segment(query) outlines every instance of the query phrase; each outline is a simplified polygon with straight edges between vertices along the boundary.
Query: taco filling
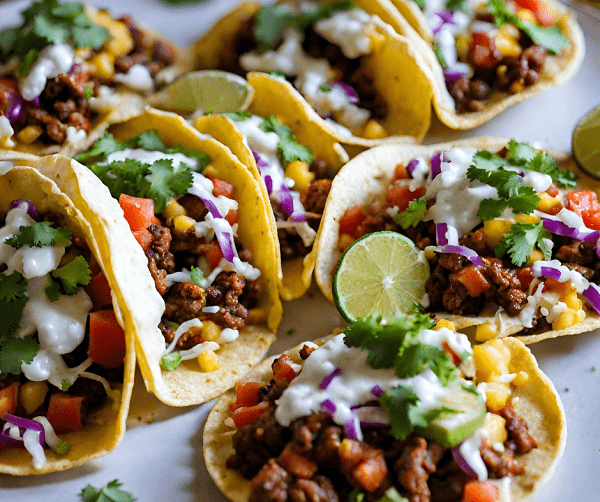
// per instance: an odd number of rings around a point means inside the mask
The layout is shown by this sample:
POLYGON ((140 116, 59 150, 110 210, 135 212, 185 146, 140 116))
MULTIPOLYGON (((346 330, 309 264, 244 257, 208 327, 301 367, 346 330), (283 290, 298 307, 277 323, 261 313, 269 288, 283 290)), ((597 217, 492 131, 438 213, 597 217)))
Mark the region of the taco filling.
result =
MULTIPOLYGON (((509 500, 512 484, 519 485, 527 475, 527 454, 538 448, 538 440, 530 434, 527 422, 517 411, 519 387, 526 385, 530 375, 513 360, 511 344, 495 341, 472 348, 466 336, 455 332, 449 321, 436 322, 421 313, 382 323, 380 316, 360 319, 319 347, 310 341, 302 345, 298 354, 284 354, 273 362, 267 381, 239 384, 226 426, 237 428, 230 440, 235 452, 226 462, 227 468, 238 470, 243 477, 251 481, 248 500, 391 501, 432 501, 509 500), (473 493, 488 493, 487 498, 474 498, 473 493)), ((555 455, 545 467, 551 471, 555 455)))
POLYGON ((351 2, 344 0, 330 3, 299 2, 298 6, 286 3, 263 8, 243 25, 234 43, 237 53, 221 60, 220 69, 244 75, 248 71, 270 72, 289 79, 315 111, 331 125, 341 137, 347 138, 353 135, 367 137, 382 129, 380 123, 387 113, 387 104, 383 96, 375 89, 373 72, 361 66, 361 57, 371 53, 372 16, 360 9, 353 7, 351 2))
POLYGON ((596 193, 590 190, 569 191, 576 185, 575 174, 565 169, 558 169, 554 158, 525 144, 513 140, 499 152, 477 151, 473 148, 455 148, 437 153, 432 159, 418 157, 396 168, 394 179, 382 198, 347 209, 340 221, 339 247, 344 249, 361 235, 380 230, 395 230, 408 236, 429 258, 431 274, 426 284, 426 294, 421 303, 430 312, 440 312, 478 319, 476 340, 483 341, 501 334, 529 335, 552 330, 565 330, 600 312, 599 264, 600 208, 596 193))
POLYGON ((89 420, 100 420, 93 415, 110 399, 119 403, 124 374, 125 335, 114 314, 109 285, 83 238, 73 235, 61 214, 54 212, 41 213, 29 200, 14 200, 0 227, 0 273, 2 318, 0 352, 0 448, 25 448, 31 453, 34 469, 41 469, 47 460, 43 448, 50 448, 60 455, 66 454, 71 447, 56 435, 77 431, 89 420))
POLYGON ((414 0, 422 10, 426 23, 433 33, 434 44, 433 49, 443 70, 446 86, 454 102, 457 113, 474 112, 482 110, 493 92, 515 94, 537 83, 542 75, 553 71, 551 60, 547 66, 546 60, 561 52, 568 44, 568 40, 558 26, 559 20, 543 0, 535 3, 535 8, 528 2, 508 0, 468 1, 414 0))
POLYGON ((164 370, 175 370, 182 360, 198 359, 201 371, 214 371, 221 367, 216 352, 222 343, 235 341, 245 325, 259 325, 265 322, 265 311, 255 307, 261 293, 259 279, 262 272, 252 265, 252 254, 237 238, 238 203, 233 185, 218 177, 205 153, 183 147, 166 147, 155 131, 148 131, 126 142, 116 141, 109 132, 90 151, 78 156, 78 160, 89 163, 90 168, 118 199, 133 233, 145 252, 156 288, 165 301, 165 310, 159 327, 164 337, 166 350, 161 362, 164 370))
POLYGON ((39 139, 48 144, 61 145, 67 141, 74 143, 84 140, 93 127, 94 119, 119 106, 120 98, 114 89, 121 84, 133 91, 145 94, 154 92, 155 87, 173 78, 163 71, 175 61, 175 48, 165 41, 151 37, 138 27, 130 14, 114 19, 108 12, 85 7, 80 3, 68 3, 55 0, 40 0, 22 12, 22 25, 2 30, 0 94, 0 137, 3 148, 14 148, 16 143, 30 144, 39 139))

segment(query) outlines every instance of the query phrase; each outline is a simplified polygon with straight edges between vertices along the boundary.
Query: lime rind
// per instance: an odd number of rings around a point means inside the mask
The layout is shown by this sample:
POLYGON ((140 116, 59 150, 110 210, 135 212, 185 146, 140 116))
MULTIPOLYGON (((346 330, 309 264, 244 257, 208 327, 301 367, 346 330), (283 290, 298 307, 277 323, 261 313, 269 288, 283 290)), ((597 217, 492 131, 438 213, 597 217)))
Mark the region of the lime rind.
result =
POLYGON ((379 313, 385 318, 412 312, 414 305, 419 303, 425 292, 425 283, 429 275, 429 267, 422 251, 418 249, 411 240, 398 232, 384 231, 366 235, 354 242, 342 255, 335 272, 332 285, 334 301, 342 316, 350 322, 357 318, 379 313))
POLYGON ((575 159, 580 168, 592 176, 600 179, 600 107, 596 107, 582 119, 578 123, 574 129, 572 141, 572 151, 575 159))

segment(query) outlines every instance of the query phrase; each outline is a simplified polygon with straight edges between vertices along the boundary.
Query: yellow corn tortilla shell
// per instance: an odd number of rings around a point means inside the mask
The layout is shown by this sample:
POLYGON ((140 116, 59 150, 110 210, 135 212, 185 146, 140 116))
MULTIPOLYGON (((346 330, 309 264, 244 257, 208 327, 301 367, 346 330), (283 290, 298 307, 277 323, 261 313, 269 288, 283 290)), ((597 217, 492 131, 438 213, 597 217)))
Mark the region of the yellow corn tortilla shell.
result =
MULTIPOLYGON (((511 372, 525 371, 530 376, 525 384, 519 387, 512 387, 513 406, 516 412, 527 421, 530 433, 537 441, 539 447, 518 458, 525 467, 525 473, 512 478, 510 489, 512 502, 520 502, 531 499, 534 495, 551 477, 564 451, 567 432, 565 415, 561 400, 553 384, 540 369, 535 358, 529 349, 519 340, 510 338, 501 340, 511 354, 509 368, 511 372)), ((219 398, 208 417, 204 428, 203 441, 204 459, 209 473, 214 482, 226 497, 233 502, 248 502, 252 482, 242 477, 238 470, 228 469, 225 464, 227 460, 234 452, 231 439, 236 429, 231 422, 230 404, 236 401, 236 390, 232 389, 219 398), (231 427, 226 423, 228 417, 231 427)), ((272 375, 271 363, 278 356, 272 356, 256 366, 243 382, 256 381, 268 383, 272 375)), ((304 344, 300 345, 286 352, 298 365, 303 363, 297 352, 304 344)), ((319 346, 326 342, 328 338, 315 341, 319 346)))
MULTIPOLYGON (((148 108, 144 114, 124 123, 113 126, 110 131, 117 140, 126 140, 148 130, 154 129, 167 146, 181 145, 205 152, 212 160, 210 167, 216 171, 216 175, 234 185, 239 206, 238 219, 238 237, 253 254, 252 265, 261 270, 260 282, 262 294, 258 306, 266 312, 266 325, 245 327, 236 341, 222 344, 218 353, 221 368, 213 372, 201 372, 196 360, 185 361, 174 371, 168 372, 162 369, 160 361, 165 351, 165 340, 157 326, 164 310, 164 302, 155 289, 151 300, 152 309, 156 311, 156 322, 138 334, 136 341, 138 360, 147 388, 166 404, 174 406, 183 406, 202 403, 220 395, 262 358, 275 338, 274 334, 281 319, 282 309, 277 290, 278 262, 277 242, 271 227, 268 203, 263 197, 259 186, 246 169, 229 150, 212 138, 201 134, 178 115, 148 108), (154 293, 160 298, 154 300, 154 293)), ((154 282, 147 268, 147 260, 139 245, 135 252, 142 255, 146 287, 154 282)), ((69 179, 62 190, 77 192, 81 189, 69 179)), ((140 302, 139 296, 127 299, 130 306, 140 302)), ((130 294, 138 295, 137 287, 132 283, 130 294)), ((128 271, 123 270, 124 278, 128 271)))
MULTIPOLYGON (((261 96, 254 95, 255 106, 259 109, 273 110, 291 108, 297 116, 312 123, 312 127, 325 136, 320 140, 352 146, 355 152, 386 142, 412 143, 422 140, 430 126, 433 73, 420 53, 408 38, 401 36, 379 18, 375 16, 372 27, 372 44, 371 53, 362 57, 362 67, 371 70, 375 77, 374 86, 386 99, 388 106, 387 117, 380 123, 389 135, 382 139, 367 139, 362 137, 341 135, 325 120, 318 115, 293 86, 283 79, 265 74, 260 77, 261 86, 254 85, 259 77, 247 75, 248 81, 261 96)), ((226 61, 235 58, 235 37, 243 25, 257 13, 261 6, 259 2, 243 2, 236 9, 216 23, 206 35, 193 44, 196 69, 219 68, 226 61)), ((358 0, 357 5, 369 14, 388 17, 387 9, 383 8, 379 0, 358 0)))
MULTIPOLYGON (((85 139, 76 141, 66 140, 62 145, 50 144, 37 140, 30 144, 23 143, 14 138, 15 146, 13 150, 36 155, 46 155, 58 153, 71 157, 89 149, 103 134, 106 129, 113 124, 119 123, 141 114, 144 110, 150 97, 142 95, 122 84, 115 86, 115 92, 118 100, 97 114, 91 121, 91 129, 85 139)), ((159 40, 167 42, 174 48, 175 56, 173 64, 163 69, 159 74, 167 83, 179 76, 191 70, 193 60, 191 51, 180 47, 157 32, 151 29, 136 19, 136 27, 143 31, 146 37, 152 42, 159 40)), ((93 21, 101 10, 89 5, 85 5, 85 12, 93 21)))
POLYGON ((456 114, 454 102, 447 90, 442 68, 433 50, 433 34, 423 14, 412 0, 385 0, 391 2, 395 8, 388 11, 389 17, 385 20, 401 35, 406 37, 417 45, 427 64, 433 72, 433 106, 440 121, 450 128, 465 130, 474 128, 488 121, 510 106, 547 91, 563 83, 574 75, 581 65, 585 54, 585 42, 582 30, 578 24, 574 12, 555 0, 545 0, 553 11, 557 13, 557 25, 569 41, 569 45, 557 55, 548 54, 543 71, 538 82, 515 94, 494 91, 481 111, 456 114))
MULTIPOLYGON (((496 152, 508 144, 509 140, 501 138, 481 137, 434 145, 421 146, 384 145, 372 149, 351 160, 338 174, 333 182, 317 237, 316 246, 315 280, 323 293, 333 303, 332 286, 332 278, 341 255, 339 247, 339 220, 347 209, 358 204, 368 204, 385 191, 393 179, 395 167, 399 164, 406 164, 415 157, 431 158, 436 152, 454 147, 468 147, 496 152)), ((551 330, 527 336, 515 335, 525 343, 532 343, 545 339, 591 331, 600 327, 600 316, 589 308, 583 321, 563 330, 551 330)), ((454 321, 457 330, 486 323, 495 323, 499 329, 498 338, 512 336, 523 328, 514 321, 497 322, 494 315, 486 316, 459 316, 441 313, 436 314, 454 321)), ((589 189, 598 190, 600 183, 579 169, 571 157, 563 153, 549 151, 550 155, 557 160, 559 168, 567 168, 576 173, 578 180, 578 189, 589 189)))
MULTIPOLYGON (((315 157, 325 161, 329 167, 337 170, 348 160, 348 156, 339 143, 331 142, 329 137, 321 134, 307 118, 306 108, 289 106, 287 92, 279 100, 267 92, 262 92, 264 74, 252 73, 248 77, 254 88, 258 89, 248 111, 265 118, 275 114, 279 120, 290 128, 298 142, 311 148, 315 157), (276 102, 277 106, 269 106, 276 102), (260 96, 257 102, 256 95, 260 96)), ((269 196, 255 159, 242 134, 231 119, 223 115, 211 114, 197 117, 193 125, 202 133, 208 134, 229 148, 234 155, 246 166, 260 185, 265 200, 270 201, 269 196)), ((308 255, 287 260, 281 260, 281 268, 279 290, 281 298, 287 302, 301 297, 311 286, 315 256, 312 250, 308 255)), ((273 221, 277 232, 274 216, 273 221)))
POLYGON ((125 282, 136 283, 144 275, 126 266, 128 274, 117 274, 120 262, 131 262, 129 257, 121 259, 120 253, 139 246, 133 237, 118 205, 106 188, 94 178, 93 189, 85 193, 85 204, 70 198, 49 178, 42 175, 37 168, 47 167, 59 173, 74 171, 86 176, 89 171, 66 157, 56 156, 38 159, 27 157, 33 167, 17 165, 0 176, 0 214, 6 215, 11 201, 19 199, 29 199, 42 212, 54 211, 62 214, 74 235, 84 238, 111 286, 115 314, 126 335, 126 356, 124 366, 123 384, 117 388, 118 402, 108 397, 102 408, 89 415, 81 430, 58 435, 71 446, 68 454, 58 455, 49 449, 45 450, 47 460, 41 469, 34 469, 29 451, 19 448, 0 448, 0 473, 19 475, 41 474, 68 469, 105 454, 114 449, 123 437, 135 373, 135 333, 145 329, 154 314, 150 311, 138 316, 139 309, 145 310, 146 305, 138 304, 132 309, 127 308, 122 292, 128 293, 124 286, 125 282))

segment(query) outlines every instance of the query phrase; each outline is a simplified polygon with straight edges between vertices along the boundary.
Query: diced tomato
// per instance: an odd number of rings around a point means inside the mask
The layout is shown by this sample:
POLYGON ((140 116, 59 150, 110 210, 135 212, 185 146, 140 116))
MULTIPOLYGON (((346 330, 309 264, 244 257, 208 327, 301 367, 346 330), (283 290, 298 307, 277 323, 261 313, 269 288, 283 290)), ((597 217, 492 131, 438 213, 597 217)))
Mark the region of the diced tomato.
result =
POLYGON ((234 186, 228 182, 215 177, 210 175, 206 177, 208 177, 212 182, 214 186, 213 195, 218 197, 222 195, 228 198, 232 198, 234 191, 234 186))
POLYGON ((154 212, 154 201, 151 199, 135 197, 125 194, 121 194, 119 198, 119 203, 124 213, 125 218, 129 224, 132 231, 146 230, 153 221, 155 217, 154 212))
POLYGON ((452 274, 460 282, 465 286, 470 296, 477 297, 491 287, 489 283, 478 268, 474 265, 469 265, 452 274))
POLYGON ((449 342, 443 341, 442 346, 443 350, 449 355, 453 363, 457 366, 459 366, 462 362, 460 355, 457 355, 452 349, 448 343, 449 342))
POLYGON ((111 306, 112 304, 111 290, 107 280, 103 272, 101 272, 92 277, 90 283, 85 288, 92 301, 94 306, 94 310, 100 310, 107 306, 111 306))
POLYGON ((473 41, 469 49, 469 58, 474 65, 481 68, 490 69, 494 68, 502 58, 502 54, 496 46, 493 38, 483 32, 472 32, 473 41))
POLYGON ((150 248, 152 241, 152 235, 146 228, 141 230, 132 231, 132 232, 136 240, 140 245, 144 251, 150 248))
POLYGON ((515 3, 522 8, 530 10, 534 15, 536 19, 542 26, 548 27, 555 24, 555 14, 549 6, 544 0, 515 0, 515 3))
POLYGON ((342 216, 339 221, 339 231, 340 235, 345 234, 350 235, 356 238, 356 233, 358 228, 365 218, 364 210, 362 205, 356 205, 346 210, 342 216))
POLYGON ((229 405, 232 412, 241 407, 256 406, 259 401, 258 391, 263 384, 257 382, 249 382, 245 384, 236 384, 236 402, 229 405))
POLYGON ((14 414, 17 405, 19 389, 19 382, 14 382, 14 383, 6 387, 0 391, 0 419, 4 418, 5 413, 14 414))
POLYGON ((48 409, 46 417, 53 427, 56 433, 60 433, 71 432, 79 430, 83 424, 82 406, 83 400, 83 396, 73 396, 63 392, 59 392, 51 395, 49 402, 48 409))
POLYGON ((12 77, 0 77, 0 91, 5 91, 10 89, 15 90, 19 89, 18 88, 18 82, 16 78, 12 77))
POLYGON ((295 450, 289 442, 284 448, 278 458, 278 464, 282 466, 285 470, 300 479, 311 479, 318 469, 318 464, 295 450))
POLYGON ((386 190, 386 199, 390 207, 398 207, 399 212, 403 212, 407 209, 411 202, 421 197, 425 194, 425 187, 420 187, 413 191, 409 187, 403 186, 394 186, 386 190))
POLYGON ((204 250, 204 254, 208 262, 212 271, 216 266, 217 267, 220 261, 223 257, 222 251, 217 241, 213 240, 204 250))
POLYGON ((574 290, 574 288, 570 280, 560 282, 554 279, 550 278, 545 278, 543 291, 546 292, 546 291, 559 294, 559 296, 563 297, 568 293, 574 290))
POLYGON ((236 210, 231 209, 228 213, 225 218, 229 223, 230 225, 234 225, 237 221, 238 211, 236 210))
POLYGON ((551 197, 555 197, 559 194, 559 190, 558 189, 555 185, 551 184, 546 191, 551 197))
POLYGON ((521 289, 525 291, 528 289, 534 277, 532 271, 532 267, 523 267, 516 270, 516 275, 519 280, 521 284, 521 289))
POLYGON ((286 380, 289 382, 295 378, 297 374, 295 370, 292 366, 293 362, 289 356, 283 353, 272 365, 273 373, 273 379, 278 380, 286 380))
POLYGON ((462 502, 494 502, 498 501, 498 489, 492 482, 488 481, 481 482, 479 481, 468 481, 464 488, 462 502))
POLYGON ((264 401, 254 406, 242 407, 238 408, 232 412, 232 417, 235 425, 239 428, 243 426, 251 423, 266 410, 269 406, 268 402, 264 401))
POLYGON ((353 479, 367 492, 372 492, 379 488, 384 481, 388 473, 387 466, 383 454, 380 450, 376 455, 366 457, 358 466, 353 469, 352 474, 353 479))
POLYGON ((112 368, 118 368, 123 364, 126 352, 125 337, 124 331, 117 321, 115 314, 113 310, 102 310, 89 313, 89 339, 88 356, 95 362, 104 366, 112 368))
POLYGON ((394 174, 394 178, 395 180, 404 179, 409 179, 409 175, 407 170, 405 166, 402 164, 398 164, 395 169, 394 174))
POLYGON ((600 204, 598 200, 596 192, 589 190, 581 191, 570 192, 567 197, 567 208, 581 216, 585 225, 589 228, 596 230, 600 230, 600 204))

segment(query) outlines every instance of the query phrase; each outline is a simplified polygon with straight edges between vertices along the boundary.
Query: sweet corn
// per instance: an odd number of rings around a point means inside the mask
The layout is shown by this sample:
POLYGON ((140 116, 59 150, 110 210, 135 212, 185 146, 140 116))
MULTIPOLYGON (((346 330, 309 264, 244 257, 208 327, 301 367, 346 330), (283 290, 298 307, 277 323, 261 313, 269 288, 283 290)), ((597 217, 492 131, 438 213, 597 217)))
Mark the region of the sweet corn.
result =
POLYGON ((205 176, 211 176, 218 177, 219 173, 212 164, 209 164, 204 170, 202 174, 205 176))
POLYGON ((381 123, 374 119, 370 119, 365 126, 362 134, 364 138, 369 139, 380 139, 384 138, 388 136, 387 132, 381 123))
POLYGON ((575 291, 571 291, 567 293, 562 301, 571 309, 576 311, 582 309, 583 303, 575 291))
POLYGON ((165 220, 169 220, 177 216, 186 216, 187 213, 184 207, 175 200, 173 199, 168 203, 162 213, 165 220))
POLYGON ((496 46, 503 56, 513 56, 518 57, 522 51, 521 47, 516 39, 509 35, 500 28, 498 35, 495 37, 494 41, 496 46))
POLYGON ((487 240, 488 245, 493 249, 497 247, 505 234, 509 232, 512 222, 508 220, 490 220, 485 222, 484 223, 483 230, 487 240))
POLYGON ((34 125, 29 125, 24 128, 16 134, 16 138, 21 142, 27 144, 31 144, 40 137, 44 130, 40 126, 34 125))
POLYGON ((566 309, 552 324, 552 330, 562 330, 567 328, 577 323, 578 319, 577 311, 570 309, 566 309))
POLYGON ((526 262, 527 267, 528 266, 532 266, 534 262, 543 260, 545 259, 543 254, 540 250, 536 249, 534 249, 529 257, 526 262))
POLYGON ((556 214, 562 207, 562 203, 557 198, 551 197, 547 192, 543 192, 539 194, 540 199, 537 209, 540 211, 550 214, 556 214))
POLYGON ((207 350, 198 355, 198 360, 201 371, 208 372, 217 371, 220 367, 220 363, 217 355, 213 351, 207 350))
POLYGON ((511 355, 508 349, 501 340, 496 339, 480 345, 473 346, 473 358, 477 371, 477 379, 481 382, 488 382, 492 381, 492 377, 509 373, 508 368, 511 355))
POLYGON ((181 215, 173 217, 173 227, 176 233, 182 233, 191 228, 197 221, 192 218, 188 216, 181 215))
POLYGON ((341 234, 339 240, 339 246, 341 251, 343 251, 349 247, 355 240, 353 237, 347 234, 341 234))
POLYGON ((221 331, 218 325, 211 321, 202 321, 202 338, 207 341, 211 341, 215 342, 220 337, 221 331))
POLYGON ((537 20, 531 10, 517 7, 517 9, 516 13, 517 17, 523 21, 533 24, 537 24, 537 20))
POLYGON ((481 342, 485 342, 494 338, 499 334, 495 323, 487 322, 486 323, 480 324, 476 326, 476 330, 475 337, 476 341, 481 342))
POLYGON ((294 189, 301 193, 306 193, 310 184, 314 181, 316 174, 309 170, 309 164, 306 162, 295 160, 288 164, 285 169, 284 175, 294 180, 294 189))
POLYGON ((515 216, 515 220, 520 223, 527 224, 534 224, 538 222, 539 221, 539 217, 535 215, 523 214, 516 214, 515 216))
POLYGON ((446 319, 439 319, 435 321, 437 322, 436 326, 432 329, 439 329, 444 327, 449 329, 453 331, 457 331, 453 322, 446 319))
POLYGON ((28 381, 23 384, 20 387, 19 401, 28 415, 33 413, 38 408, 42 405, 46 397, 48 390, 48 385, 42 381, 28 381))
POLYGON ((510 396, 510 389, 507 383, 496 382, 488 382, 486 392, 486 406, 489 411, 493 412, 497 412, 504 407, 510 396))
POLYGON ((458 59, 463 62, 467 62, 469 54, 469 49, 471 45, 471 38, 466 35, 459 35, 456 39, 456 47, 458 59))
POLYGON ((106 51, 102 51, 91 58, 87 62, 89 71, 91 75, 102 80, 107 80, 111 79, 115 72, 114 63, 114 56, 106 51))
POLYGON ((509 93, 514 94, 516 94, 524 90, 525 86, 524 81, 521 77, 521 79, 514 81, 509 88, 509 93))
POLYGON ((94 23, 107 29, 111 37, 102 45, 105 49, 115 56, 125 55, 131 51, 134 47, 134 43, 128 28, 125 24, 113 18, 107 11, 102 10, 98 10, 94 12, 90 12, 90 18, 94 23))
POLYGON ((517 387, 524 385, 528 380, 530 375, 526 372, 521 370, 522 371, 517 372, 516 377, 512 380, 511 384, 517 387))
POLYGON ((504 443, 507 439, 507 432, 505 426, 506 422, 504 418, 500 416, 493 413, 488 412, 485 417, 484 428, 489 432, 488 441, 489 444, 500 443, 504 443))

